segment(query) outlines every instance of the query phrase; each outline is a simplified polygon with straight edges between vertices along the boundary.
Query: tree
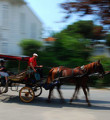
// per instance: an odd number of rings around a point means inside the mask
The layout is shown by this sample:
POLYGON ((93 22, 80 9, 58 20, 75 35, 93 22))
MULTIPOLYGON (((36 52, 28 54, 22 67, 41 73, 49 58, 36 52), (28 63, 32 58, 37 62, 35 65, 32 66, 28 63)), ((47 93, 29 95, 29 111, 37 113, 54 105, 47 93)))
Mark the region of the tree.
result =
POLYGON ((94 24, 92 20, 86 20, 88 21, 84 20, 86 21, 78 21, 72 24, 67 26, 68 27, 61 31, 63 32, 70 36, 75 37, 77 35, 78 36, 79 34, 80 38, 82 35, 83 38, 92 39, 103 39, 104 38, 106 34, 104 33, 107 33, 103 30, 103 26, 99 26, 94 24))
POLYGON ((37 54, 42 46, 42 43, 39 41, 31 39, 24 39, 26 40, 22 40, 19 45, 21 46, 23 50, 23 54, 25 55, 32 56, 33 53, 37 52, 37 54))
POLYGON ((53 46, 52 47, 54 58, 55 56, 57 61, 57 65, 65 65, 69 67, 75 67, 80 65, 81 66, 82 64, 86 64, 87 62, 87 60, 90 55, 91 48, 89 46, 89 41, 83 38, 81 37, 83 36, 77 35, 73 37, 74 36, 69 36, 69 35, 63 32, 59 33, 58 33, 53 36, 57 39, 56 40, 53 46))
POLYGON ((61 4, 60 3, 61 9, 62 7, 65 11, 67 15, 66 15, 65 19, 70 18, 72 14, 77 13, 81 16, 88 15, 94 15, 98 16, 98 21, 99 19, 101 23, 110 25, 110 0, 76 0, 74 3, 74 0, 70 0, 66 2, 65 2, 61 4))
POLYGON ((104 31, 102 26, 94 26, 93 31, 93 39, 104 39, 106 35, 106 31, 104 31))
POLYGON ((68 35, 73 37, 77 35, 75 34, 80 34, 81 36, 79 37, 83 36, 82 37, 91 39, 93 36, 93 31, 94 25, 93 21, 88 21, 90 20, 86 21, 79 21, 67 26, 67 28, 62 31, 68 34, 68 35))

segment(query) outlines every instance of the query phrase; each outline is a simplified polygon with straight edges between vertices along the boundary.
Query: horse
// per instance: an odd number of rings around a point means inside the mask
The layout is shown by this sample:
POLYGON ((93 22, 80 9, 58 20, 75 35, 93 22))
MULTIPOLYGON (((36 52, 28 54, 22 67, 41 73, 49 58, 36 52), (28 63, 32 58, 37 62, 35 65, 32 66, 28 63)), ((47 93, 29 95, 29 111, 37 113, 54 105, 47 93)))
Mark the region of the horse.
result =
POLYGON ((89 90, 87 84, 88 79, 89 81, 89 75, 93 74, 94 73, 98 73, 102 75, 102 77, 105 73, 102 65, 100 62, 100 60, 98 60, 98 61, 90 63, 91 64, 84 65, 80 67, 81 66, 71 69, 73 68, 68 68, 63 66, 55 67, 52 68, 49 72, 46 82, 46 84, 49 84, 55 81, 56 79, 60 81, 59 83, 54 85, 54 86, 50 88, 48 98, 48 102, 50 102, 51 98, 52 92, 55 86, 57 87, 57 90, 59 94, 62 101, 64 101, 64 99, 60 90, 61 86, 65 80, 66 81, 73 83, 72 82, 76 85, 75 91, 71 99, 70 100, 71 103, 78 92, 80 87, 82 87, 84 93, 86 98, 86 102, 88 103, 88 106, 92 106, 91 105, 89 101, 87 95, 87 91, 85 90, 89 90))

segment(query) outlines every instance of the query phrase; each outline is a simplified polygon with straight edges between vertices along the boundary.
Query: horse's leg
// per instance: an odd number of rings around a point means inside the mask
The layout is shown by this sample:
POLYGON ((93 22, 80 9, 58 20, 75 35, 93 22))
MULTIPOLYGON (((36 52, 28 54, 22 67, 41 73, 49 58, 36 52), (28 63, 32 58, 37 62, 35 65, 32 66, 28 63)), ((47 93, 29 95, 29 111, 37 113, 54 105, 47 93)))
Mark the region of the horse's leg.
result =
POLYGON ((82 86, 82 88, 86 98, 86 102, 88 103, 88 106, 92 106, 91 105, 88 99, 87 94, 86 87, 84 86, 82 86))
POLYGON ((54 87, 53 87, 49 90, 49 94, 47 102, 50 103, 51 102, 51 98, 54 87))
POLYGON ((56 98, 53 93, 54 93, 54 89, 51 94, 51 98, 54 99, 56 98))
MULTIPOLYGON (((87 82, 86 83, 86 87, 88 95, 89 95, 90 91, 89 93, 89 88, 87 84, 87 82)), ((87 77, 87 81, 91 81, 90 80, 90 79, 91 78, 87 77)))
POLYGON ((80 86, 77 84, 75 88, 75 91, 71 99, 70 98, 70 102, 72 102, 79 90, 80 86))
POLYGON ((65 102, 60 89, 61 87, 61 85, 57 85, 57 90, 61 99, 62 102, 65 102))
POLYGON ((76 86, 78 87, 76 92, 76 96, 75 94, 74 99, 78 99, 78 95, 80 87, 80 85, 76 86))
POLYGON ((87 93, 89 96, 89 88, 86 84, 87 93))

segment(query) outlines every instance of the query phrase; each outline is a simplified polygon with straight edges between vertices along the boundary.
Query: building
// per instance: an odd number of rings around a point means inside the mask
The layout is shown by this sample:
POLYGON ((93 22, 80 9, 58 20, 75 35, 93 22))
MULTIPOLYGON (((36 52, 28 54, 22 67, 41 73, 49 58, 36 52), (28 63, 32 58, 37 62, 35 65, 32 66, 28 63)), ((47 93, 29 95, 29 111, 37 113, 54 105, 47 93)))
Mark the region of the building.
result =
POLYGON ((22 54, 22 51, 19 45, 20 41, 24 39, 29 39, 42 40, 42 26, 43 26, 41 21, 33 12, 28 6, 27 4, 19 3, 20 2, 15 2, 17 0, 9 0, 9 2, 6 0, 0 0, 0 33, 0 53, 7 54, 15 55, 19 55, 22 54), (15 3, 11 2, 11 1, 15 1, 13 2, 15 3))
POLYGON ((45 38, 44 41, 44 46, 52 46, 52 45, 56 40, 56 39, 52 37, 47 37, 49 38, 45 38))
POLYGON ((93 45, 94 51, 93 49, 93 54, 91 54, 95 56, 100 55, 104 55, 108 57, 110 57, 110 47, 106 45, 106 41, 104 40, 94 40, 93 45))

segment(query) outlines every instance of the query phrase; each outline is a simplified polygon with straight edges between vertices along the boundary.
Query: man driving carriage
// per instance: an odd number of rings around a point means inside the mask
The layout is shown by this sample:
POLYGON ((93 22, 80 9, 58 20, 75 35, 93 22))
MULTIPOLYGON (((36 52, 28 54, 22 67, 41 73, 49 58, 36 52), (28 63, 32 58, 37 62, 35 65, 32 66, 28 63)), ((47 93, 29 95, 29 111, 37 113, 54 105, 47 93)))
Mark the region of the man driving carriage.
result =
POLYGON ((36 81, 39 81, 41 79, 42 75, 42 69, 38 69, 44 67, 42 65, 38 66, 37 63, 36 58, 37 60, 38 54, 34 53, 32 57, 30 58, 28 62, 29 72, 32 73, 34 72, 34 74, 36 81))

